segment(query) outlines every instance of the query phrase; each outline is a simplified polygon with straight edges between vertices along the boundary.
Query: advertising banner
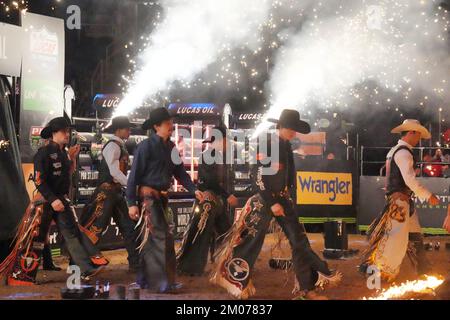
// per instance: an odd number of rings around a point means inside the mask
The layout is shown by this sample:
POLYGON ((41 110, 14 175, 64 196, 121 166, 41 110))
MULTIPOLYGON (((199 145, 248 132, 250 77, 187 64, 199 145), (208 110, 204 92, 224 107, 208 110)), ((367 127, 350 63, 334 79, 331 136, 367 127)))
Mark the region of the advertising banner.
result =
POLYGON ((120 102, 123 98, 123 94, 96 94, 96 95, 93 100, 93 106, 97 112, 98 117, 108 119, 106 118, 111 118, 113 113, 118 106, 120 102))
MULTIPOLYGON (((450 180, 443 178, 418 178, 421 184, 439 197, 440 203, 436 206, 431 206, 425 201, 423 201, 418 198, 415 199, 415 204, 421 225, 427 233, 436 234, 444 233, 442 226, 444 220, 447 213, 447 208, 450 201, 449 186, 450 180)), ((360 176, 360 182, 358 220, 358 224, 365 227, 371 224, 378 216, 384 208, 385 200, 385 193, 384 189, 385 183, 385 177, 371 176, 360 176)))
POLYGON ((223 112, 223 107, 215 104, 209 103, 191 103, 187 104, 179 103, 174 103, 169 105, 168 109, 171 114, 175 116, 192 117, 200 118, 207 117, 214 117, 221 116, 223 112))
POLYGON ((304 159, 294 156, 297 173, 296 180, 296 193, 293 194, 296 205, 296 211, 304 223, 320 223, 331 218, 339 218, 349 223, 356 223, 356 217, 357 181, 356 164, 352 161, 328 160, 317 157, 308 157, 304 159))
POLYGON ((3 23, 0 23, 0 74, 10 76, 18 77, 20 76, 22 57, 22 41, 21 41, 23 34, 22 28, 17 26, 3 23))
POLYGON ((352 175, 351 173, 319 172, 299 171, 297 173, 297 204, 302 205, 352 205, 353 192, 352 175))
POLYGON ((65 45, 64 20, 25 12, 22 16, 23 41, 21 91, 20 134, 20 141, 22 162, 27 163, 32 162, 32 158, 40 145, 35 143, 35 127, 44 127, 53 117, 63 116, 64 104, 64 79, 65 45))

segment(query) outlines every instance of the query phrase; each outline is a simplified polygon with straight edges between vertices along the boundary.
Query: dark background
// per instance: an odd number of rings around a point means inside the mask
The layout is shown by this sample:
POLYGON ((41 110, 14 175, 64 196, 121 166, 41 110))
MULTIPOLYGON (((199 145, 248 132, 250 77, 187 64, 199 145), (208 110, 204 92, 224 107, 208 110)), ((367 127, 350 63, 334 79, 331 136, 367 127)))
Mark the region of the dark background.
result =
MULTIPOLYGON (((126 74, 129 67, 127 53, 133 58, 142 43, 140 36, 149 35, 154 27, 152 23, 158 20, 158 13, 162 13, 160 20, 165 16, 158 4, 144 5, 150 1, 138 0, 85 0, 81 1, 67 0, 59 2, 55 0, 35 0, 27 2, 28 11, 60 18, 67 19, 67 7, 73 4, 80 6, 82 23, 81 30, 66 30, 66 61, 65 82, 74 88, 76 96, 73 116, 93 116, 92 99, 96 93, 120 93, 122 88, 117 85, 121 82, 121 74, 126 74), (124 47, 131 42, 138 44, 129 49, 124 47)), ((330 125, 326 128, 315 127, 314 129, 327 132, 327 149, 341 158, 345 157, 345 134, 349 133, 349 145, 356 145, 356 134, 359 134, 360 145, 369 146, 391 146, 398 139, 389 130, 407 118, 417 118, 432 131, 434 142, 438 140, 438 112, 433 101, 426 102, 430 105, 420 109, 396 104, 377 106, 367 99, 360 106, 346 110, 315 111, 311 116, 302 116, 312 124, 321 119, 329 119, 330 125)), ((275 52, 269 50, 257 58, 251 63, 260 66, 258 70, 262 74, 256 79, 243 79, 243 87, 224 92, 220 86, 202 90, 177 88, 169 94, 170 102, 210 102, 219 104, 230 103, 234 111, 263 111, 268 102, 264 94, 255 93, 250 88, 254 85, 264 89, 264 84, 268 79, 272 65, 265 66, 265 61, 257 61, 263 57, 270 56, 275 52), (248 97, 244 101, 243 96, 248 97)), ((0 4, 0 21, 9 23, 20 24, 18 10, 5 11, 0 4)), ((450 0, 444 0, 441 5, 450 9, 450 0)), ((450 108, 446 107, 444 111, 450 120, 450 108)), ((449 127, 445 122, 442 127, 441 133, 449 127)))

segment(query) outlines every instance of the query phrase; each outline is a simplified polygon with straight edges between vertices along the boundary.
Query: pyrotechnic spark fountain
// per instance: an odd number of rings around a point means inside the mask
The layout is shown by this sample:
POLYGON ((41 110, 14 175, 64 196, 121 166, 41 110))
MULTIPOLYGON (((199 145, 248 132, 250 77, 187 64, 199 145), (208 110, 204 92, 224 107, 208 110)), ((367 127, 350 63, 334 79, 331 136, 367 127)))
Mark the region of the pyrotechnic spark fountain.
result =
POLYGON ((384 290, 378 295, 374 297, 370 298, 363 298, 363 300, 379 300, 400 299, 408 294, 415 293, 420 293, 424 294, 431 293, 445 281, 437 277, 431 276, 426 276, 425 280, 408 281, 402 284, 396 286, 392 286, 389 288, 384 290))
MULTIPOLYGON (((207 0, 183 1, 159 1, 164 14, 158 13, 154 30, 150 35, 140 36, 144 44, 139 50, 139 58, 129 55, 129 75, 123 75, 125 97, 117 113, 126 113, 143 104, 145 97, 154 103, 170 101, 170 93, 177 89, 199 91, 215 88, 245 103, 253 96, 265 96, 270 107, 267 116, 276 118, 283 108, 297 108, 305 115, 317 108, 327 111, 332 108, 336 110, 371 105, 384 107, 401 112, 398 106, 424 107, 445 101, 449 96, 447 89, 449 64, 448 53, 448 13, 437 0, 419 1, 397 0, 372 1, 368 0, 321 1, 268 0, 262 3, 254 0, 214 2, 214 7, 209 6, 207 0)), ((138 44, 126 44, 130 50, 138 44)), ((263 121, 257 132, 267 123, 263 121)))
MULTIPOLYGON (((306 22, 303 28, 286 43, 277 54, 275 67, 267 86, 271 93, 271 107, 266 117, 277 117, 283 108, 295 108, 305 111, 317 105, 324 109, 335 107, 345 108, 355 103, 362 103, 367 96, 376 104, 392 104, 394 99, 399 103, 408 104, 414 94, 413 90, 423 90, 442 100, 448 93, 444 90, 449 70, 442 65, 448 66, 447 51, 448 21, 442 9, 436 5, 435 1, 387 1, 379 1, 376 5, 368 5, 367 1, 350 1, 340 5, 336 15, 328 15, 321 19, 321 13, 326 10, 318 8, 315 15, 306 22), (372 91, 367 91, 366 82, 372 82, 377 84, 372 91), (389 92, 390 96, 380 95, 382 91, 389 92)), ((421 101, 428 100, 428 95, 412 101, 421 101)), ((256 131, 255 135, 265 127, 261 124, 256 131)))
MULTIPOLYGON (((229 51, 238 46, 244 45, 252 49, 257 48, 257 43, 254 39, 254 32, 260 28, 262 23, 266 20, 269 9, 269 0, 263 0, 231 0, 218 2, 206 0, 163 1, 167 14, 166 18, 156 29, 150 37, 148 48, 144 52, 141 57, 143 67, 135 73, 124 99, 119 106, 115 115, 126 114, 141 105, 145 99, 167 89, 175 81, 186 83, 192 81, 193 77, 220 58, 221 53, 229 51), (185 23, 188 18, 190 23, 185 23)), ((228 65, 224 63, 223 70, 229 70, 228 65)))

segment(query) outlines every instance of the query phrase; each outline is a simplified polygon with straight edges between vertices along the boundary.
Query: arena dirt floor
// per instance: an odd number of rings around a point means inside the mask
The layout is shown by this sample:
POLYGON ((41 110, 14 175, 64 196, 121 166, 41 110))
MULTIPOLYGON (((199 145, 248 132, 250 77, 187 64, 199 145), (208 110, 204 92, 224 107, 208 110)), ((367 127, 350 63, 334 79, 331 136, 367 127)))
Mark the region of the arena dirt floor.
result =
MULTIPOLYGON (((257 292, 254 299, 289 300, 293 298, 291 292, 294 284, 292 271, 274 270, 270 268, 268 262, 272 255, 272 250, 275 239, 272 233, 266 237, 263 249, 256 263, 254 273, 254 282, 257 292)), ((330 266, 341 271, 344 277, 342 283, 339 287, 326 290, 322 293, 334 300, 351 300, 374 296, 376 292, 367 288, 365 277, 356 271, 360 254, 367 245, 365 237, 360 235, 349 235, 349 249, 359 249, 360 253, 350 258, 338 260, 327 260, 330 266)), ((54 272, 47 272, 39 270, 38 279, 41 284, 34 287, 7 287, 2 284, 0 288, 0 300, 16 299, 60 299, 60 288, 64 287, 67 276, 66 271, 54 272)), ((184 286, 180 293, 172 295, 155 294, 143 291, 141 293, 141 299, 175 299, 192 300, 203 299, 221 300, 230 299, 229 295, 222 289, 209 284, 207 275, 200 277, 193 277, 179 276, 178 281, 182 282, 184 286)), ((102 283, 109 281, 111 285, 111 294, 110 299, 114 299, 115 285, 128 285, 134 281, 134 275, 129 273, 126 257, 126 251, 120 250, 103 252, 111 261, 107 269, 96 278, 102 283)), ((450 243, 450 237, 427 237, 425 242, 441 243, 440 250, 427 251, 427 254, 433 265, 433 273, 440 275, 446 275, 450 268, 450 250, 445 248, 445 242, 450 243)), ((408 259, 404 260, 401 273, 396 283, 418 279, 408 259)), ((322 234, 309 234, 309 238, 315 251, 322 255, 324 243, 322 234)), ((63 257, 56 257, 55 262, 64 268, 67 264, 67 259, 63 257)), ((428 299, 437 299, 432 294, 423 294, 419 296, 405 298, 428 299)), ((287 245, 283 245, 283 249, 277 251, 277 255, 287 254, 287 245)), ((208 265, 208 272, 212 266, 208 265)))

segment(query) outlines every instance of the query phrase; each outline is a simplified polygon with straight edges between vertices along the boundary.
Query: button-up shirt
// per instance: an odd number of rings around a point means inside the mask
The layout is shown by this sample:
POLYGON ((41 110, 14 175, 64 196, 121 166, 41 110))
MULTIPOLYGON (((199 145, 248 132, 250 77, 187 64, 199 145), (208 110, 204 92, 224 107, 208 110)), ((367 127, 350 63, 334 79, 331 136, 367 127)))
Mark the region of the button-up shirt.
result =
POLYGON ((171 178, 174 177, 193 195, 197 189, 186 171, 180 156, 179 152, 176 148, 175 144, 170 140, 166 141, 156 134, 152 134, 149 138, 142 141, 137 147, 135 153, 134 158, 127 185, 127 201, 130 206, 137 205, 138 201, 137 190, 138 186, 147 186, 160 191, 164 191, 170 188, 171 182, 171 178))
MULTIPOLYGON (((119 159, 120 161, 121 150, 119 146, 115 143, 110 143, 102 150, 102 155, 106 162, 108 166, 110 174, 113 178, 115 182, 119 183, 123 186, 127 186, 127 178, 125 174, 120 170, 120 166, 119 159)), ((122 146, 126 143, 122 139, 114 135, 114 136, 110 139, 119 142, 122 146)))
POLYGON ((58 199, 63 200, 65 195, 69 193, 71 183, 70 178, 70 172, 71 162, 64 147, 61 149, 59 145, 52 141, 50 141, 47 145, 40 148, 34 157, 34 181, 37 189, 47 201, 51 203, 58 199))
MULTIPOLYGON (((409 151, 405 150, 400 150, 394 155, 394 160, 400 170, 405 183, 414 193, 418 197, 422 200, 426 200, 431 197, 432 193, 423 186, 420 183, 416 177, 416 174, 414 168, 414 161, 413 157, 409 151)), ((397 145, 402 145, 408 147, 411 151, 413 147, 403 140, 399 140, 397 145)))

